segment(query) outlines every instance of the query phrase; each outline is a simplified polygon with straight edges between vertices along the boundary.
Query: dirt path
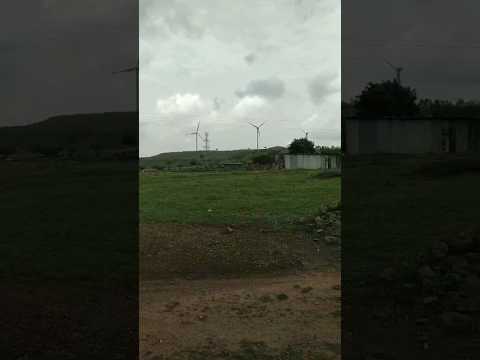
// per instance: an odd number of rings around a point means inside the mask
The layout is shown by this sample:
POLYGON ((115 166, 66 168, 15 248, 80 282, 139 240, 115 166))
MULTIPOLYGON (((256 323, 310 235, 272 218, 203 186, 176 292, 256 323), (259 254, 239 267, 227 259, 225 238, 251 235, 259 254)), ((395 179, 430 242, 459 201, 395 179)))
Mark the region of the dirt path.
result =
POLYGON ((272 359, 276 358, 295 359, 340 359, 340 272, 310 272, 296 275, 288 275, 280 277, 261 277, 237 279, 178 280, 142 281, 140 293, 141 300, 140 327, 140 359, 228 359, 233 357, 237 359, 272 359))

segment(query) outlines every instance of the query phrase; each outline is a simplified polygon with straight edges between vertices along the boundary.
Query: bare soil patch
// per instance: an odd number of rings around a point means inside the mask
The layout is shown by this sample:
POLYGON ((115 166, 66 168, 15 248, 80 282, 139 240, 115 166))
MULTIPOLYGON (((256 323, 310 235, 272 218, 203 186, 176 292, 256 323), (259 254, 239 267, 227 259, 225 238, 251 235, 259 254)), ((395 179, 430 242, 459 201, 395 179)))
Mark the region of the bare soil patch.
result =
POLYGON ((152 281, 144 281, 141 286, 140 352, 141 359, 340 359, 340 272, 325 273, 313 272, 299 275, 291 275, 279 277, 258 277, 246 279, 183 280, 171 281, 166 280, 152 281))
POLYGON ((290 230, 277 230, 267 226, 253 225, 238 225, 232 226, 220 225, 151 224, 143 224, 140 228, 140 272, 142 279, 148 280, 178 278, 193 278, 244 276, 255 274, 274 273, 296 270, 314 270, 331 271, 338 270, 340 253, 338 247, 330 246, 319 240, 315 234, 290 230))
POLYGON ((328 245, 321 239, 330 227, 319 233, 311 229, 297 230, 276 229, 261 225, 213 225, 145 224, 141 226, 140 261, 141 288, 140 293, 140 359, 174 359, 340 359, 340 299, 339 246, 328 245))

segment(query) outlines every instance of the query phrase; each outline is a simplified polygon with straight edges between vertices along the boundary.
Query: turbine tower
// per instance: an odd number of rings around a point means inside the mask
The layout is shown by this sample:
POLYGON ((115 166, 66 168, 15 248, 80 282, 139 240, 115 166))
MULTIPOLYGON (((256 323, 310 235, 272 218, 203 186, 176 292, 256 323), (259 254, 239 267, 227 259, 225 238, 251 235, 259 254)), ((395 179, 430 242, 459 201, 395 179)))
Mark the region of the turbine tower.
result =
POLYGON ((257 151, 259 148, 259 142, 260 128, 266 123, 264 122, 259 125, 256 125, 250 122, 248 123, 255 128, 256 128, 256 132, 257 136, 256 139, 257 143, 256 141, 257 151))
POLYGON ((136 66, 113 72, 112 74, 126 73, 129 72, 135 72, 136 76, 136 112, 139 113, 139 65, 137 64, 136 66))
POLYGON ((397 78, 395 78, 398 84, 401 85, 401 73, 403 70, 403 68, 401 67, 397 67, 392 64, 387 60, 384 61, 395 71, 396 77, 397 78))
POLYGON ((196 150, 195 150, 197 153, 198 149, 198 143, 199 131, 200 121, 199 121, 196 128, 196 131, 193 132, 188 135, 195 135, 196 145, 196 150))

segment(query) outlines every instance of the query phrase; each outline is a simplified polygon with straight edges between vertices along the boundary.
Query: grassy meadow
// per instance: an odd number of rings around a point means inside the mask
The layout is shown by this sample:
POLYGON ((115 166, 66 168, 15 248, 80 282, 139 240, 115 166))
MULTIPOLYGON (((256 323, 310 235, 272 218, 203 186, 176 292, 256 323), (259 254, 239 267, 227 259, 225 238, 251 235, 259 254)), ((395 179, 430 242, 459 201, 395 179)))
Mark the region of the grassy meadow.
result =
POLYGON ((75 161, 10 162, 4 161, 0 163, 1 185, 0 195, 2 223, 2 234, 0 274, 10 278, 79 279, 101 281, 105 278, 126 281, 129 276, 135 277, 137 272, 135 262, 138 245, 137 223, 138 207, 136 193, 138 181, 135 163, 107 162, 76 162, 75 161))
POLYGON ((342 189, 342 219, 343 223, 342 246, 345 279, 356 280, 363 280, 380 273, 386 268, 391 266, 408 271, 414 268, 420 254, 424 253, 436 241, 457 237, 463 232, 467 232, 474 226, 480 224, 479 208, 480 196, 478 189, 480 182, 480 160, 474 158, 413 156, 409 157, 383 157, 378 156, 355 159, 347 159, 344 163, 342 189))
POLYGON ((140 223, 223 224, 238 224, 267 223, 274 226, 291 224, 302 217, 314 215, 323 206, 336 205, 340 199, 340 177, 320 177, 318 171, 236 171, 232 172, 201 172, 193 173, 161 172, 140 175, 140 223))

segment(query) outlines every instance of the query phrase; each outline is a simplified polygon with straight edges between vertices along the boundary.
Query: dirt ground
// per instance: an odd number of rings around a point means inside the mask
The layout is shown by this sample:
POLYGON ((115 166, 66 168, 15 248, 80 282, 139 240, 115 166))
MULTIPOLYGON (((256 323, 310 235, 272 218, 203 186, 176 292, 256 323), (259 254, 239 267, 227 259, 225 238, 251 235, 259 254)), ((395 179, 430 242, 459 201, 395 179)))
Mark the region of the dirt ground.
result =
POLYGON ((340 359, 340 287, 339 250, 316 241, 314 236, 297 231, 278 230, 248 226, 237 227, 158 224, 141 226, 140 262, 141 274, 140 297, 140 358, 145 360, 174 359, 340 359))

